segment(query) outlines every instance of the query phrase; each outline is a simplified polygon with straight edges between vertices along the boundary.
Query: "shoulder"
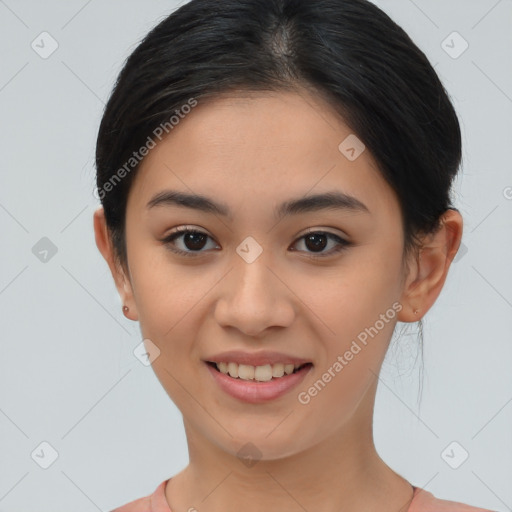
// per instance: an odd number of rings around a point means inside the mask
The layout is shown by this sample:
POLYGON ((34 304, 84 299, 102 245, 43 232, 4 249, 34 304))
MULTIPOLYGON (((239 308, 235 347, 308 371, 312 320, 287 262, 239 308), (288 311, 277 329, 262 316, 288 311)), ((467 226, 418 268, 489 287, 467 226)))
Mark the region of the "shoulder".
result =
POLYGON ((160 483, 154 492, 147 496, 128 502, 121 506, 110 511, 111 512, 171 512, 167 503, 165 496, 165 491, 166 485, 169 479, 167 479, 160 483))
POLYGON ((495 512, 488 509, 480 508, 463 503, 437 498, 431 493, 418 487, 415 487, 413 498, 407 512, 495 512))

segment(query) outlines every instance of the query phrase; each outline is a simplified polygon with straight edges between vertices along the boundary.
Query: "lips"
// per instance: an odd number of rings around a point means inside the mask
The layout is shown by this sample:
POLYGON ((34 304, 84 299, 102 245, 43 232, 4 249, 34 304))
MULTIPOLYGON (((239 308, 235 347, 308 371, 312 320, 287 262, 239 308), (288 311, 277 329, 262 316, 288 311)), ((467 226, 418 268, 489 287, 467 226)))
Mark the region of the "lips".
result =
POLYGON ((215 386, 231 397, 243 402, 251 404, 259 404, 275 400, 288 394, 302 382, 312 369, 312 363, 306 364, 296 371, 290 374, 264 382, 252 380, 246 380, 238 378, 234 378, 221 372, 211 364, 205 363, 205 367, 212 379, 215 386))

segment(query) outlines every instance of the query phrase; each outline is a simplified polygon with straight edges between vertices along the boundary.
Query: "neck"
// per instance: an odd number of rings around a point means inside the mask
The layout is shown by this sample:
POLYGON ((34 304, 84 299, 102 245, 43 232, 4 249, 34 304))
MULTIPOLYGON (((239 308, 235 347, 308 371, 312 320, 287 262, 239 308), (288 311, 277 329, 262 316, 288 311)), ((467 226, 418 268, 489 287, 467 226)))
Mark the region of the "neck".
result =
POLYGON ((354 414, 339 430, 319 443, 296 452, 292 455, 271 460, 254 460, 252 464, 245 464, 236 456, 223 450, 202 435, 185 421, 190 460, 189 465, 172 479, 166 489, 166 497, 172 511, 188 510, 193 507, 202 512, 217 512, 241 508, 246 512, 258 512, 262 510, 269 512, 285 510, 335 512, 357 512, 363 510, 378 510, 382 512, 406 512, 413 495, 412 485, 385 464, 376 451, 373 440, 372 418, 377 382, 373 382, 354 414))

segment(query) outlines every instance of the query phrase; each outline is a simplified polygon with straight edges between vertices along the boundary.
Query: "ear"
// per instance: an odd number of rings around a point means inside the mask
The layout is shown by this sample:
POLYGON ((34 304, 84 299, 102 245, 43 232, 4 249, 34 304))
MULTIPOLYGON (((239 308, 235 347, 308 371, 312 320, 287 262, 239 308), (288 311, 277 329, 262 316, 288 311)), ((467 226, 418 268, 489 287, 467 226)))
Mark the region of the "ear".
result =
POLYGON ((99 207, 94 213, 94 228, 96 245, 109 266, 112 275, 123 305, 128 306, 129 310, 125 315, 132 320, 138 320, 138 315, 133 295, 132 287, 128 272, 124 269, 116 257, 114 252, 112 240, 109 232, 107 226, 103 207, 99 207))
POLYGON ((398 321, 405 322, 416 322, 429 310, 439 295, 445 282, 450 265, 459 248, 462 236, 463 226, 463 221, 459 212, 454 209, 449 209, 442 215, 440 228, 434 233, 423 237, 421 248, 414 262, 409 262, 409 272, 406 278, 400 301, 403 307, 397 316, 398 321), (414 310, 418 310, 418 314, 414 314, 414 310))

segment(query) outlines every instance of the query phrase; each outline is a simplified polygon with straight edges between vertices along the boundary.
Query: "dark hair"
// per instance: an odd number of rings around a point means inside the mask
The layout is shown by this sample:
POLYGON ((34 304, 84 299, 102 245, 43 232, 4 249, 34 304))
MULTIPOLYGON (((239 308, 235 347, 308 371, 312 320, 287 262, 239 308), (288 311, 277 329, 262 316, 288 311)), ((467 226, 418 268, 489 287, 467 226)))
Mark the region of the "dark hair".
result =
POLYGON ((373 155, 383 176, 397 195, 401 208, 404 238, 404 261, 410 251, 419 247, 420 235, 438 230, 441 214, 452 207, 450 197, 451 185, 461 162, 461 136, 459 122, 448 95, 426 56, 387 14, 367 0, 192 0, 172 13, 151 30, 127 59, 105 108, 98 135, 96 151, 97 186, 116 253, 123 266, 127 263, 125 239, 125 213, 128 193, 138 165, 138 161, 125 168, 135 151, 144 146, 158 126, 170 126, 169 120, 193 100, 205 101, 225 93, 240 91, 308 90, 329 103, 373 155), (117 170, 125 169, 121 180, 117 170))

